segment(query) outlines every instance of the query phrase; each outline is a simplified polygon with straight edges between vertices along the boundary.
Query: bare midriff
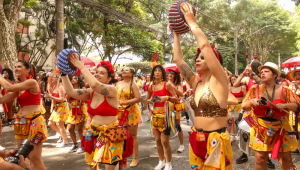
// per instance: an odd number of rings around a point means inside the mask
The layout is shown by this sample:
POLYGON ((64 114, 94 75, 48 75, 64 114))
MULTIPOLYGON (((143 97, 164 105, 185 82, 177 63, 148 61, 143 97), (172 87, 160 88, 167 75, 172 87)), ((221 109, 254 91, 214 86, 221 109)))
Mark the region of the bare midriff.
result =
POLYGON ((92 118, 92 122, 91 123, 99 125, 107 125, 114 122, 118 120, 118 117, 116 116, 102 116, 96 115, 92 118))
POLYGON ((194 126, 196 129, 200 129, 200 128, 204 130, 205 131, 212 131, 220 129, 226 127, 227 125, 226 117, 195 117, 195 121, 194 126))
POLYGON ((34 112, 41 111, 41 106, 39 105, 28 105, 30 106, 26 106, 20 107, 20 109, 18 113, 20 116, 24 116, 34 112))

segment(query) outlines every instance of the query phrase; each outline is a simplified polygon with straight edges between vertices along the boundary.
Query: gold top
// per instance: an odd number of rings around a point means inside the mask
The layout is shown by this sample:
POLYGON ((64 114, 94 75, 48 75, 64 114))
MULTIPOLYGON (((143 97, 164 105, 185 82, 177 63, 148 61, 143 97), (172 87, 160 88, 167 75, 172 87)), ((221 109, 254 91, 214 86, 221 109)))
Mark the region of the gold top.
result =
POLYGON ((198 107, 197 106, 195 100, 195 93, 192 95, 190 104, 195 113, 195 117, 227 117, 227 109, 222 109, 218 103, 210 88, 209 87, 199 100, 198 107))

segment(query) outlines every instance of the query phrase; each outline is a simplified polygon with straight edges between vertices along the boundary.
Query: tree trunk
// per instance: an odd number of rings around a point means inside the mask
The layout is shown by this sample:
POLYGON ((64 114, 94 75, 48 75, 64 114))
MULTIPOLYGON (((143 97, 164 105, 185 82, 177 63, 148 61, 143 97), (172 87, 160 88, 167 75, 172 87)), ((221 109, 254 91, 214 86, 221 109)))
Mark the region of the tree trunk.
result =
POLYGON ((58 55, 64 48, 64 1, 62 0, 56 0, 56 31, 57 29, 56 38, 56 55, 58 55))
POLYGON ((0 52, 1 60, 3 61, 7 61, 10 67, 10 68, 14 68, 15 64, 18 60, 18 56, 16 48, 15 35, 17 26, 17 22, 19 17, 19 13, 23 4, 23 0, 13 0, 8 4, 4 5, 4 0, 0 0, 0 48, 0 52))

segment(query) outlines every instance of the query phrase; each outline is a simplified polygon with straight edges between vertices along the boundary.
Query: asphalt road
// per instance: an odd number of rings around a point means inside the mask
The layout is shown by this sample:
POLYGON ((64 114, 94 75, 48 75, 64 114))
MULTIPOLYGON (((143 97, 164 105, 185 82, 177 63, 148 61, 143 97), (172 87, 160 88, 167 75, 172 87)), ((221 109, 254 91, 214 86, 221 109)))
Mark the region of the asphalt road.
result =
MULTIPOLYGON (((85 158, 84 153, 79 154, 73 153, 66 153, 71 146, 71 140, 72 139, 68 138, 69 143, 68 147, 62 148, 56 148, 57 143, 56 142, 58 138, 55 136, 55 132, 49 128, 49 140, 44 143, 43 151, 42 155, 46 168, 50 170, 89 170, 89 167, 85 163, 85 158)), ((128 165, 127 169, 138 170, 153 170, 158 163, 158 157, 157 152, 155 148, 155 139, 150 133, 149 126, 150 128, 149 122, 145 122, 139 126, 138 132, 139 146, 139 162, 138 166, 134 167, 129 167, 132 157, 128 158, 128 165)), ((183 153, 176 153, 179 146, 179 141, 178 136, 170 140, 172 151, 172 162, 173 170, 189 170, 188 135, 188 131, 190 130, 190 126, 186 124, 186 120, 182 119, 181 122, 182 128, 184 132, 184 141, 185 149, 183 153)), ((4 127, 4 132, 0 138, 0 145, 8 149, 16 148, 16 141, 14 138, 13 127, 4 127)), ((237 146, 238 142, 233 142, 234 166, 234 170, 254 170, 254 156, 250 156, 249 161, 246 163, 238 165, 235 164, 235 160, 241 155, 241 152, 237 146)), ((293 155, 293 161, 298 168, 300 168, 300 159, 298 155, 293 155)), ((273 160, 276 166, 276 170, 280 170, 281 168, 278 162, 273 160)), ((144 119, 146 119, 146 113, 143 114, 144 119)), ((116 166, 116 170, 119 168, 116 166)))

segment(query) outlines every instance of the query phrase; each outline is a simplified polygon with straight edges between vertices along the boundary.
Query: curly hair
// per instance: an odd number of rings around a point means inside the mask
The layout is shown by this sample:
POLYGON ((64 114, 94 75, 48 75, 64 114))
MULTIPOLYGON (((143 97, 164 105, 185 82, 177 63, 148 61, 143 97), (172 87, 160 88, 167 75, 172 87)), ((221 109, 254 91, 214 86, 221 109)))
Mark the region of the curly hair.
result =
POLYGON ((2 74, 4 74, 4 70, 5 71, 8 73, 9 77, 7 78, 11 81, 14 81, 13 71, 12 70, 8 68, 4 68, 1 73, 2 74))
POLYGON ((156 83, 152 80, 154 80, 154 72, 156 69, 157 68, 161 70, 162 72, 162 77, 163 81, 167 81, 166 74, 166 72, 164 68, 160 65, 157 65, 153 67, 150 78, 150 81, 153 81, 153 85, 154 84, 156 83))
POLYGON ((76 75, 73 75, 72 78, 75 77, 73 76, 77 77, 79 88, 82 89, 85 85, 85 84, 80 76, 76 75))
POLYGON ((251 67, 253 71, 256 75, 259 75, 258 67, 262 66, 261 65, 261 63, 259 61, 255 60, 251 63, 251 67))

